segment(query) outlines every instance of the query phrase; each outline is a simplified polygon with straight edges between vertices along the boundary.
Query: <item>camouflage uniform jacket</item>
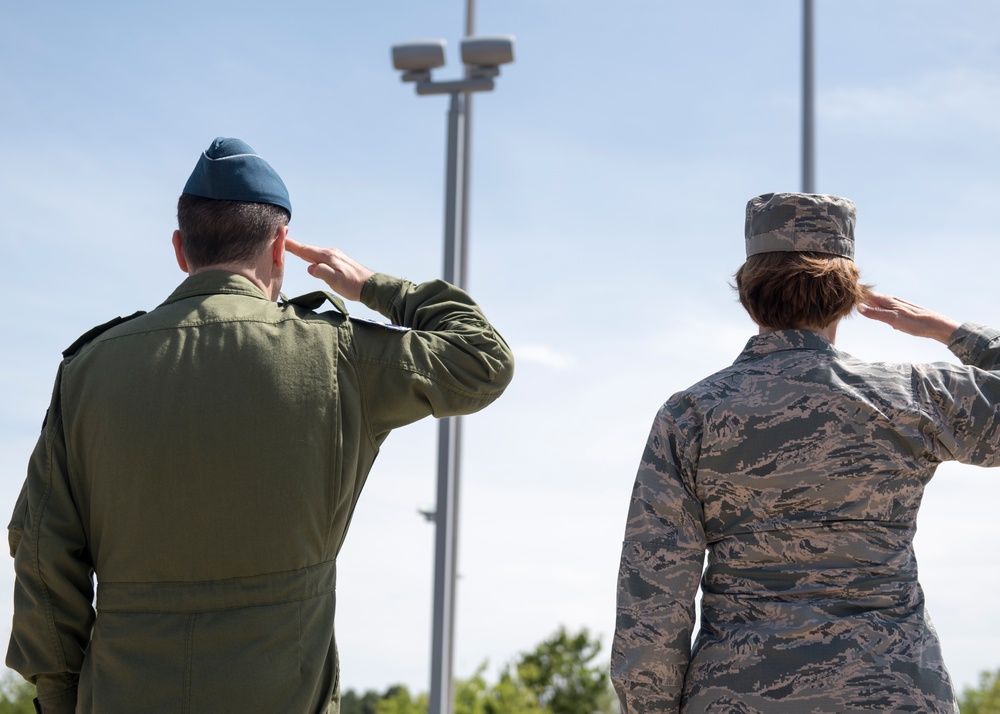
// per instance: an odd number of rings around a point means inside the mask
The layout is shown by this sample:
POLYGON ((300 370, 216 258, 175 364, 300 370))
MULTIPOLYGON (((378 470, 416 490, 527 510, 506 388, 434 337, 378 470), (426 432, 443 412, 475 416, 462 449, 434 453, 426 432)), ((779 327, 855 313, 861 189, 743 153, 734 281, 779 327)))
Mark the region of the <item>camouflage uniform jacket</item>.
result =
POLYGON ((417 285, 379 273, 364 283, 360 300, 408 330, 395 329, 293 304, 272 302, 246 278, 219 270, 189 276, 159 308, 104 331, 62 362, 45 424, 10 529, 16 572, 14 622, 6 663, 36 683, 45 713, 334 712, 339 670, 334 635, 336 559, 370 468, 390 430, 429 415, 448 416, 481 410, 501 394, 514 371, 510 350, 466 292, 439 280, 417 285))
POLYGON ((985 466, 1000 466, 1000 332, 967 324, 957 330, 949 347, 965 366, 864 363, 838 350, 819 334, 799 329, 753 336, 735 364, 667 400, 654 421, 632 493, 620 567, 611 674, 626 714, 685 712, 840 713, 858 711, 955 712, 954 695, 935 632, 925 612, 912 544, 920 498, 937 465, 946 459, 985 466), (702 594, 700 630, 692 652, 691 637, 700 578, 702 594))

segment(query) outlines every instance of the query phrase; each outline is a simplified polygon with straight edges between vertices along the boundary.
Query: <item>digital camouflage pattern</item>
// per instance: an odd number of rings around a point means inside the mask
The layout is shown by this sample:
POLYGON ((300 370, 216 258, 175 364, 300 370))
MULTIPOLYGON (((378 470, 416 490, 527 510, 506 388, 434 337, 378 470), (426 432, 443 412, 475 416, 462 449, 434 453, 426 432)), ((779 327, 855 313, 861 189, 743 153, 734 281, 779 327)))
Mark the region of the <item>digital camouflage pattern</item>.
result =
POLYGON ((921 496, 937 465, 947 459, 985 466, 1000 466, 1000 332, 968 324, 958 329, 949 347, 966 366, 867 364, 838 350, 817 333, 787 329, 753 337, 734 365, 671 397, 656 416, 635 482, 621 559, 612 676, 626 714, 685 712, 839 713, 859 711, 957 712, 952 687, 932 624, 925 612, 912 543, 921 496), (701 627, 692 652, 694 601, 702 577, 701 627))
POLYGON ((745 236, 747 257, 758 253, 773 252, 798 252, 813 251, 854 259, 854 229, 856 218, 856 205, 848 199, 829 195, 792 193, 768 193, 751 199, 746 205, 745 236))

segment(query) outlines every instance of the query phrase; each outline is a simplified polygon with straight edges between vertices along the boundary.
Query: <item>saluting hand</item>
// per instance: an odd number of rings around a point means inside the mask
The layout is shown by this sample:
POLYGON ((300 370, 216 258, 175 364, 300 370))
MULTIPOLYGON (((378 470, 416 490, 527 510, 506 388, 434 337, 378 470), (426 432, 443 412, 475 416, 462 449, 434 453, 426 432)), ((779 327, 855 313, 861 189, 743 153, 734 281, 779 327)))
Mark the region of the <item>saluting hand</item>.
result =
POLYGON ((303 244, 286 237, 285 246, 287 251, 311 264, 307 269, 309 274, 326 282, 329 287, 345 298, 355 301, 360 299, 362 286, 374 272, 358 263, 337 249, 333 248, 319 248, 303 244))
POLYGON ((864 304, 859 305, 859 312, 866 317, 889 324, 895 329, 911 335, 934 339, 947 345, 959 324, 952 319, 895 297, 876 293, 869 291, 864 304))

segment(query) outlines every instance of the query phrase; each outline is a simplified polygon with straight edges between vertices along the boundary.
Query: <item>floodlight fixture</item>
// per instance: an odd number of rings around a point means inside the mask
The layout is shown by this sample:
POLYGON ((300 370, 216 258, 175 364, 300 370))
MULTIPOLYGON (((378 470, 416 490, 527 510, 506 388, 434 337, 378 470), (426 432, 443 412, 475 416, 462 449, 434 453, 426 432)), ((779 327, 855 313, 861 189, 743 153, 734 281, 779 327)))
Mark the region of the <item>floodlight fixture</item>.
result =
POLYGON ((498 75, 500 65, 513 62, 514 58, 513 48, 514 44, 514 36, 485 36, 465 38, 461 44, 461 54, 463 63, 469 68, 471 77, 493 77, 498 75))
POLYGON ((415 83, 417 94, 423 95, 451 94, 490 91, 494 88, 493 78, 499 75, 499 66, 514 61, 514 36, 466 37, 461 43, 461 56, 467 71, 464 79, 449 81, 432 81, 430 71, 445 65, 445 42, 441 40, 428 40, 402 43, 392 46, 393 67, 404 72, 402 81, 415 83))
POLYGON ((446 43, 442 40, 426 40, 399 44, 392 47, 392 55, 393 65, 395 69, 404 71, 403 81, 430 81, 430 71, 445 65, 445 51, 446 43))

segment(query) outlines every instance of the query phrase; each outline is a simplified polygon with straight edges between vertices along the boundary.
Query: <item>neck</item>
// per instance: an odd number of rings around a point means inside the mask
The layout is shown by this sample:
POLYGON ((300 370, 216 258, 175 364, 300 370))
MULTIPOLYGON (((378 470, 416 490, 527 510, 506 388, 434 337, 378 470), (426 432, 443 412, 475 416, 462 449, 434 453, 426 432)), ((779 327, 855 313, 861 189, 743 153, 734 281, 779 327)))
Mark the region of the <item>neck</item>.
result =
POLYGON ((214 270, 220 270, 243 276, 260 289, 263 294, 273 301, 277 301, 282 282, 281 275, 275 275, 273 271, 264 269, 259 265, 251 265, 231 263, 225 263, 189 269, 189 275, 194 275, 203 272, 214 270))
MULTIPOLYGON (((816 332, 828 340, 831 344, 835 344, 837 330, 840 320, 836 320, 826 327, 821 327, 805 325, 790 329, 801 329, 816 332)), ((759 330, 759 334, 764 334, 776 331, 774 328, 758 325, 759 330)))

